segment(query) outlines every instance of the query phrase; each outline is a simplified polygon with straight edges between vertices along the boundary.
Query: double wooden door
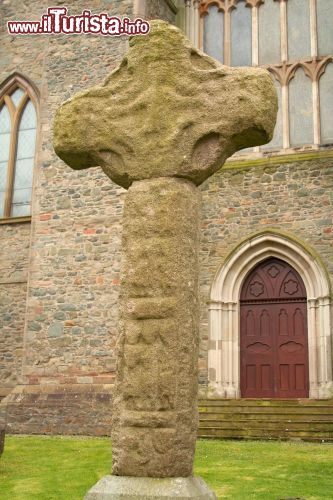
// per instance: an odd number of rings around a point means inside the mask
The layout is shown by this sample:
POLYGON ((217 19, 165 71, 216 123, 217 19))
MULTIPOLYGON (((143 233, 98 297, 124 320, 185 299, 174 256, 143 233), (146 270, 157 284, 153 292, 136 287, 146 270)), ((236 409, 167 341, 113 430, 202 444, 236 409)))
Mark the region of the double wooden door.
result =
POLYGON ((309 393, 306 292, 302 279, 296 271, 288 264, 275 258, 271 258, 259 264, 248 276, 243 285, 241 295, 240 345, 241 367, 241 396, 249 398, 307 398, 309 393))

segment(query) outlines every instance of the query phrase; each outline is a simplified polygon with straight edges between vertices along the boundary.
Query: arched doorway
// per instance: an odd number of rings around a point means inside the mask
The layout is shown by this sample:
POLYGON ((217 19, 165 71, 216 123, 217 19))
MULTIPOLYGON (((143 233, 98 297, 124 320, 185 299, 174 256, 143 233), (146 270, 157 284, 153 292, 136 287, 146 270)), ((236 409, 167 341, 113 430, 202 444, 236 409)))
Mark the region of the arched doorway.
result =
POLYGON ((305 286, 299 274, 291 265, 277 258, 270 258, 256 265, 245 279, 241 290, 240 301, 240 376, 241 396, 247 398, 307 398, 309 394, 309 384, 307 318, 307 300, 305 286))
POLYGON ((292 236, 272 229, 267 229, 251 236, 236 246, 229 254, 218 270, 212 284, 208 309, 209 317, 208 373, 209 381, 209 393, 211 397, 236 398, 241 397, 240 336, 240 302, 242 287, 247 277, 258 264, 272 258, 280 259, 284 263, 289 264, 301 278, 306 290, 307 304, 307 313, 309 392, 309 398, 331 398, 333 388, 332 363, 331 292, 328 274, 318 254, 306 244, 303 244, 292 236))

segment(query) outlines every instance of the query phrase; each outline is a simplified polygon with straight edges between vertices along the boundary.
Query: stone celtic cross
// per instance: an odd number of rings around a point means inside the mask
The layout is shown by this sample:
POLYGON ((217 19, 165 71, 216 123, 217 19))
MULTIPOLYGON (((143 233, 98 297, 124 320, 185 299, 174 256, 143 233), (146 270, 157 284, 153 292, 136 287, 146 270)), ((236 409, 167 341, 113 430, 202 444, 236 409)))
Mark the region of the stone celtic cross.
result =
MULTIPOLYGON (((123 256, 120 301, 120 328, 118 350, 117 380, 113 403, 113 476, 106 476, 91 498, 119 498, 110 494, 120 488, 119 477, 164 478, 191 478, 197 428, 197 371, 199 336, 198 265, 200 192, 197 187, 222 166, 226 159, 239 149, 266 143, 271 139, 277 111, 277 99, 273 83, 267 71, 253 68, 228 68, 196 50, 178 29, 162 21, 152 21, 149 36, 132 37, 127 55, 101 86, 79 93, 59 107, 54 124, 54 148, 59 157, 74 170, 100 166, 109 178, 128 190, 125 201, 123 221, 123 256), (102 497, 101 488, 110 495, 102 497)), ((202 496, 193 494, 187 498, 214 498, 207 488, 202 496)))

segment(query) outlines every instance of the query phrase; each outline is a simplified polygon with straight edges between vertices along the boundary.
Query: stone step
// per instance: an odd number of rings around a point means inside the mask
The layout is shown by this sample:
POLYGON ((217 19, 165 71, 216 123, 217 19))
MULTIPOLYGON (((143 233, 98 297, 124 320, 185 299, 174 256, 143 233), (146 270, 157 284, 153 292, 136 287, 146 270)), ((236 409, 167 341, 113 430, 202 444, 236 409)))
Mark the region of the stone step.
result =
POLYGON ((199 425, 199 429, 217 428, 222 429, 251 429, 274 430, 280 429, 281 430, 300 430, 304 431, 308 430, 313 432, 322 430, 324 431, 331 432, 333 438, 333 422, 329 421, 324 422, 320 421, 312 422, 314 421, 291 422, 282 422, 278 420, 273 420, 269 421, 265 420, 260 420, 250 421, 246 420, 232 421, 219 421, 213 420, 211 421, 200 421, 199 425))
POLYGON ((310 406, 304 407, 298 406, 292 407, 288 406, 284 407, 281 406, 277 407, 265 407, 257 406, 259 407, 249 406, 232 406, 228 407, 224 406, 219 407, 217 406, 211 407, 209 406, 203 407, 199 406, 199 413, 203 415, 206 414, 221 414, 219 413, 227 414, 242 413, 263 414, 268 415, 272 414, 273 415, 277 413, 282 414, 322 414, 333 415, 333 406, 310 406))
POLYGON ((199 427, 198 436, 202 438, 208 437, 226 439, 299 439, 320 441, 333 440, 333 400, 306 400, 302 399, 290 400, 272 400, 240 399, 236 400, 214 399, 199 401, 199 427))
POLYGON ((314 406, 318 407, 325 406, 329 406, 333 407, 333 399, 247 399, 244 398, 240 399, 199 399, 199 407, 204 407, 208 406, 212 407, 217 406, 219 407, 224 406, 228 407, 239 406, 269 407, 275 407, 279 406, 302 407, 314 406))
POLYGON ((291 430, 293 431, 271 430, 265 430, 260 431, 257 429, 219 429, 210 428, 200 430, 199 438, 205 439, 209 438, 216 439, 241 439, 264 440, 268 440, 272 439, 279 440, 300 440, 325 442, 328 441, 333 442, 333 432, 322 431, 318 432, 312 432, 300 430, 299 431, 291 430))
POLYGON ((315 413, 301 412, 297 413, 279 412, 277 411, 268 413, 243 411, 241 412, 205 413, 199 413, 200 421, 241 421, 257 420, 259 419, 267 421, 275 420, 278 421, 293 421, 298 422, 306 420, 307 421, 324 421, 333 422, 333 414, 324 412, 320 413, 315 413))

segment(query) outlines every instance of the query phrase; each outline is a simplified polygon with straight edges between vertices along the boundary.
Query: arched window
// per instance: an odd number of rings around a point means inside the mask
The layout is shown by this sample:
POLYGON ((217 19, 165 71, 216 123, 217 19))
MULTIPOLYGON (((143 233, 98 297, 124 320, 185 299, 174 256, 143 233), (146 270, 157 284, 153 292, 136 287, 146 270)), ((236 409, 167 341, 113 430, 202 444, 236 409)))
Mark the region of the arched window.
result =
POLYGON ((302 68, 298 68, 293 79, 289 82, 289 111, 290 133, 290 144, 293 146, 298 146, 304 144, 313 144, 313 124, 312 101, 312 87, 310 79, 306 75, 302 68))
POLYGON ((333 144, 333 122, 332 118, 333 112, 333 62, 331 62, 326 66, 325 73, 321 77, 319 81, 320 101, 321 132, 321 142, 324 144, 333 144))
POLYGON ((333 31, 332 27, 333 19, 333 4, 332 0, 317 0, 317 24, 320 28, 318 31, 318 50, 319 56, 324 56, 332 54, 333 46, 333 31))
POLYGON ((252 66, 252 12, 249 4, 245 3, 245 1, 239 1, 236 8, 231 11, 231 17, 230 21, 231 27, 231 66, 252 66))
POLYGON ((16 75, 6 80, 0 89, 0 218, 18 217, 30 215, 33 169, 34 165, 37 121, 36 108, 36 92, 33 87, 20 76, 16 75))
POLYGON ((217 5, 213 4, 208 7, 207 14, 204 18, 204 24, 203 45, 204 50, 207 54, 223 63, 224 61, 224 13, 217 5))
POLYGON ((271 1, 262 4, 258 10, 259 23, 258 28, 258 32, 259 60, 259 64, 267 64, 278 63, 281 59, 281 32, 280 9, 279 3, 271 1))
POLYGON ((292 61, 308 57, 311 53, 310 17, 310 4, 308 1, 300 0, 293 0, 287 3, 287 14, 288 36, 288 60, 292 61))
POLYGON ((183 14, 183 28, 193 44, 214 58, 228 66, 262 66, 270 71, 275 77, 279 102, 279 112, 273 139, 269 144, 254 148, 247 148, 235 154, 248 154, 252 151, 257 155, 264 155, 269 150, 285 150, 288 154, 293 150, 307 150, 333 144, 332 86, 333 72, 332 66, 333 50, 333 0, 177 0, 183 14))

